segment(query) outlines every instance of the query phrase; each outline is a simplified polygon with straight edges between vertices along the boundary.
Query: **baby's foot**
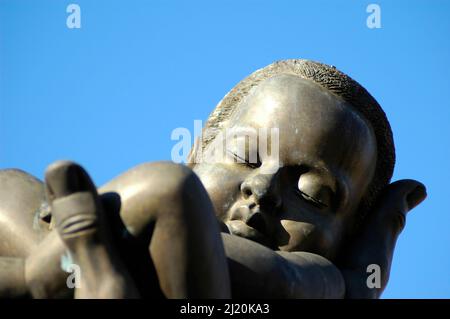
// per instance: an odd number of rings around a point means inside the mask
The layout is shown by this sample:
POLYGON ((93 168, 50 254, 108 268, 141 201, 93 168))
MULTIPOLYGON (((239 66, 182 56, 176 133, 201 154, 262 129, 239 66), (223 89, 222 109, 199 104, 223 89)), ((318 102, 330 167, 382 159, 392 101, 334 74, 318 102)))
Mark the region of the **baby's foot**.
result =
POLYGON ((47 168, 46 175, 46 182, 48 198, 52 208, 52 215, 55 220, 55 227, 66 245, 71 258, 74 265, 78 266, 80 271, 79 281, 76 285, 75 298, 112 298, 137 297, 136 290, 132 281, 112 244, 112 238, 104 212, 95 186, 88 175, 82 167, 75 163, 67 161, 58 161, 47 168))

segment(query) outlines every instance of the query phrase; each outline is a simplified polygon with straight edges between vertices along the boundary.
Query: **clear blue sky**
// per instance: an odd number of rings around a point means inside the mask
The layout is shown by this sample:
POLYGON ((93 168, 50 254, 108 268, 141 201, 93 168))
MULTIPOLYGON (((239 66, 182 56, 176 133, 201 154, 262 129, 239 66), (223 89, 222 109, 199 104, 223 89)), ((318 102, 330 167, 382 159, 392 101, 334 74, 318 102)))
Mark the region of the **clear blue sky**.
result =
POLYGON ((364 85, 385 109, 393 128, 397 153, 397 162, 394 179, 415 178, 428 186, 428 199, 408 216, 407 225, 398 242, 389 283, 383 298, 450 298, 450 211, 449 207, 450 155, 450 103, 447 95, 450 89, 450 1, 311 1, 260 0, 176 1, 172 0, 126 1, 0 0, 0 168, 19 167, 42 179, 46 166, 56 159, 72 159, 84 165, 99 185, 138 163, 169 158, 174 141, 169 138, 173 129, 179 127, 193 128, 194 119, 205 119, 224 94, 246 75, 276 60, 290 58, 307 58, 335 65, 364 85), (81 29, 68 29, 66 8, 71 2, 81 6, 81 29), (372 2, 381 6, 381 29, 368 29, 366 8, 372 2))

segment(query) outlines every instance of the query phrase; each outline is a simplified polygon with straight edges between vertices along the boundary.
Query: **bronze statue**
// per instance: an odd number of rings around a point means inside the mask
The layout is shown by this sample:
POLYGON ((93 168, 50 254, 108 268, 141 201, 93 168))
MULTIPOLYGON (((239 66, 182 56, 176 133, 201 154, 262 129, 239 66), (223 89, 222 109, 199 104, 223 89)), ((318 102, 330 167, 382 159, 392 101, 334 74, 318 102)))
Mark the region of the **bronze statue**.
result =
POLYGON ((138 297, 201 298, 255 297, 272 298, 378 298, 387 284, 396 239, 404 226, 406 213, 426 198, 425 186, 415 180, 403 180, 389 184, 395 163, 394 145, 390 126, 382 109, 371 95, 359 84, 333 67, 306 60, 287 60, 274 63, 250 75, 229 92, 209 117, 200 143, 191 152, 188 166, 161 161, 137 166, 97 189, 83 168, 73 162, 60 161, 48 166, 44 183, 19 170, 0 170, 0 297, 65 298, 134 298, 138 297), (277 161, 247 140, 237 144, 238 135, 233 135, 225 150, 229 160, 204 162, 198 153, 210 154, 222 131, 242 128, 263 129, 277 128, 278 140, 268 139, 268 147, 277 151, 277 161), (70 290, 66 284, 65 262, 81 268, 80 285, 70 290), (367 286, 367 266, 375 264, 381 268, 381 287, 375 288, 367 286), (236 148, 245 144, 244 152, 236 148))

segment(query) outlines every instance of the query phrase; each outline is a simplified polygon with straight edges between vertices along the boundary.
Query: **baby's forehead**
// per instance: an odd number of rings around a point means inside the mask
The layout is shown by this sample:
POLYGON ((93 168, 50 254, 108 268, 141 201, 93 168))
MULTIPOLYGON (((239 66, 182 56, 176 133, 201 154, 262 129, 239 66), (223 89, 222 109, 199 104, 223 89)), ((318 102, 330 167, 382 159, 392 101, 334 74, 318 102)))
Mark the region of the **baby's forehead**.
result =
POLYGON ((269 117, 274 114, 285 114, 292 116, 291 123, 306 115, 305 110, 309 108, 321 113, 328 112, 334 112, 336 108, 348 108, 356 112, 354 108, 340 97, 311 80, 303 78, 299 76, 290 74, 280 74, 264 80, 254 85, 248 93, 237 105, 230 119, 232 121, 240 121, 243 114, 250 114, 257 119, 269 117))
POLYGON ((319 84, 310 79, 304 78, 298 75, 286 73, 284 74, 278 74, 267 78, 253 85, 252 89, 248 92, 248 96, 250 96, 264 92, 265 93, 275 94, 280 98, 288 96, 296 95, 301 91, 305 91, 308 87, 310 90, 314 90, 321 91, 331 93, 331 92, 319 84))
POLYGON ((355 109, 352 105, 333 93, 311 80, 290 74, 280 74, 260 82, 252 88, 249 92, 238 104, 232 115, 228 120, 227 127, 263 127, 267 128, 276 127, 287 134, 299 134, 298 131, 305 127, 319 125, 318 130, 309 130, 309 133, 325 133, 337 127, 350 126, 367 126, 371 130, 371 125, 360 112, 355 109))

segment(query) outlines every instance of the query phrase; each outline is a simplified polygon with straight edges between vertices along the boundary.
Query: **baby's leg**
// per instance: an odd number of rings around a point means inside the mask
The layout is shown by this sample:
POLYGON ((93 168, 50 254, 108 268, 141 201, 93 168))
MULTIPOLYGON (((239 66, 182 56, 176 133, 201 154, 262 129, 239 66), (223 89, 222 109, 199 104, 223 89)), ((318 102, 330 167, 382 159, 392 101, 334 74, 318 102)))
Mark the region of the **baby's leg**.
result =
POLYGON ((120 195, 120 215, 128 231, 135 237, 150 242, 149 248, 151 256, 159 281, 162 290, 167 297, 174 298, 225 298, 230 296, 230 286, 227 263, 220 235, 219 227, 212 204, 202 184, 196 175, 187 167, 167 162, 144 164, 132 169, 101 188, 99 192, 120 195))
POLYGON ((138 296, 134 283, 120 258, 117 250, 112 241, 111 231, 96 189, 86 172, 78 165, 71 162, 61 161, 53 164, 47 169, 46 179, 49 201, 52 207, 52 215, 55 219, 55 226, 69 253, 69 263, 75 276, 75 298, 132 298, 138 296))
POLYGON ((19 170, 12 169, 0 170, 0 256, 17 257, 27 257, 31 252, 49 232, 48 223, 45 222, 41 214, 45 213, 45 188, 43 183, 29 174, 19 170))
MULTIPOLYGON (((0 297, 24 297, 31 296, 39 298, 50 298, 70 296, 72 291, 66 286, 66 281, 69 274, 62 269, 63 258, 67 253, 66 244, 56 230, 50 231, 50 219, 44 184, 32 176, 21 170, 0 170, 0 297)), ((68 189, 68 186, 73 186, 70 180, 71 176, 63 173, 64 169, 58 169, 54 166, 48 170, 49 175, 54 175, 51 180, 58 197, 64 197, 65 192, 76 191, 76 189, 68 189)), ((88 283, 83 285, 85 288, 100 281, 90 279, 92 267, 84 264, 82 280, 86 279, 88 283)), ((123 293, 122 289, 110 289, 104 288, 105 294, 94 292, 99 297, 106 296, 120 297, 109 293, 123 293)), ((76 187, 81 188, 91 186, 89 179, 84 181, 78 179, 76 187)), ((66 213, 63 206, 63 210, 56 210, 54 216, 63 218, 66 213)), ((87 289, 80 289, 77 296, 94 296, 83 292, 87 289)), ((77 246, 85 245, 75 245, 77 250, 82 254, 87 252, 77 246)), ((117 283, 121 277, 116 278, 108 283, 117 283)), ((96 197, 96 192, 93 188, 92 195, 96 197)), ((71 241, 79 242, 84 241, 81 239, 71 241)), ((85 263, 86 257, 80 264, 85 263)), ((104 247, 103 243, 97 246, 104 247)), ((108 258, 101 258, 102 261, 108 258)))
POLYGON ((0 298, 21 298, 25 297, 44 298, 49 298, 70 297, 73 292, 67 287, 66 282, 68 275, 61 267, 61 257, 66 253, 66 248, 59 235, 56 231, 51 231, 35 248, 29 256, 25 258, 19 257, 0 257, 0 298))
MULTIPOLYGON (((142 239, 150 243, 149 247, 161 287, 167 297, 229 297, 230 291, 228 269, 217 223, 211 203, 201 183, 192 171, 185 167, 169 163, 143 164, 120 176, 101 189, 101 196, 105 203, 107 198, 119 198, 119 205, 114 204, 106 211, 119 210, 124 224, 133 237, 142 239)), ((85 293, 77 293, 77 297, 84 296, 111 297, 100 292, 91 293, 98 286, 100 278, 122 278, 122 287, 131 282, 117 257, 117 253, 105 246, 111 246, 110 238, 103 236, 94 243, 86 238, 85 230, 93 227, 89 219, 75 218, 75 223, 64 223, 65 217, 69 213, 65 208, 79 204, 78 208, 88 207, 76 200, 66 206, 57 203, 57 209, 52 212, 60 221, 57 228, 72 253, 74 263, 78 263, 82 269, 81 279, 87 281, 85 286, 95 288, 85 293), (124 276, 104 276, 112 273, 117 265, 124 276), (99 251, 103 257, 100 265, 95 261, 97 257, 99 251), (107 268, 111 271, 100 271, 107 268), (64 224, 70 228, 65 230, 64 224), (86 229, 78 226, 84 225, 86 229)), ((26 263, 26 279, 32 284, 33 296, 44 297, 54 297, 57 291, 66 291, 64 275, 60 267, 62 253, 66 248, 54 230, 44 243, 46 249, 37 246, 38 253, 31 254, 26 263)), ((84 190, 91 194, 95 199, 95 194, 87 183, 72 183, 67 173, 67 166, 76 165, 59 163, 48 170, 48 181, 55 200, 67 198, 84 190)), ((121 293, 113 297, 127 296, 122 288, 109 293, 121 293)))
POLYGON ((0 290, 0 297, 24 297, 29 294, 29 290, 26 280, 25 268, 27 258, 31 253, 37 249, 46 251, 49 248, 47 244, 39 245, 45 241, 49 231, 49 226, 45 214, 46 212, 44 184, 40 181, 32 176, 20 170, 12 169, 0 170, 0 290))
POLYGON ((27 296, 28 292, 25 280, 25 263, 23 258, 11 257, 0 257, 0 298, 8 298, 23 297, 27 296))

